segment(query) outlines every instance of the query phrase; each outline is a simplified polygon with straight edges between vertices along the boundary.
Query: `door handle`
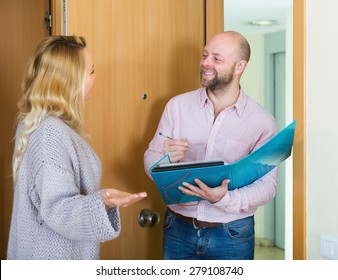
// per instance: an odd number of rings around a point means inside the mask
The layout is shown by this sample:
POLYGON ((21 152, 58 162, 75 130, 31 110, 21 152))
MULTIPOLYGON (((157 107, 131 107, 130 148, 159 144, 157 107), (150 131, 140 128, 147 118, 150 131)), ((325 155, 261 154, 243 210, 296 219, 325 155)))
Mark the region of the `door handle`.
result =
POLYGON ((148 209, 143 209, 139 214, 138 218, 138 222, 141 227, 153 227, 157 225, 159 223, 160 219, 160 215, 156 212, 152 211, 148 209))

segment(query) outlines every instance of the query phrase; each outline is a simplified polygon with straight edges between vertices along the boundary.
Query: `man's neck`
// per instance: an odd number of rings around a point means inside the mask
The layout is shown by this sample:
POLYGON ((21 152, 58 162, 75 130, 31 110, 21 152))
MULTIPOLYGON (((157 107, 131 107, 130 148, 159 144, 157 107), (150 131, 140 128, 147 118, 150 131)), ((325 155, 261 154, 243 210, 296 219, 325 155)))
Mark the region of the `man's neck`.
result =
POLYGON ((212 91, 209 89, 207 89, 207 93, 209 98, 213 104, 214 109, 214 113, 215 119, 216 119, 220 112, 227 108, 231 107, 232 106, 237 102, 239 95, 240 91, 240 87, 230 88, 232 87, 225 89, 220 89, 212 91))

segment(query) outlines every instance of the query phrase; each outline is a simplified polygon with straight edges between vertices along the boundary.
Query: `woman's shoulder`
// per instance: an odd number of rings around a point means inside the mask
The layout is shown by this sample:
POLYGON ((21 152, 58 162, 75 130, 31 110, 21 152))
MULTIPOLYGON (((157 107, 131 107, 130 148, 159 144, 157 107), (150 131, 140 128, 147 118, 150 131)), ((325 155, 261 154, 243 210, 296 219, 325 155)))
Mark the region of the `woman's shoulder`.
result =
POLYGON ((46 146, 51 146, 58 147, 70 144, 74 141, 74 138, 80 137, 76 132, 63 121, 56 117, 46 117, 40 124, 32 134, 30 138, 30 142, 37 142, 42 144, 46 146))
POLYGON ((37 129, 37 133, 38 132, 45 134, 46 134, 50 137, 54 137, 66 139, 67 138, 81 137, 75 132, 76 131, 72 128, 62 120, 61 119, 56 117, 48 116, 43 120, 37 129))
POLYGON ((59 118, 51 116, 48 116, 42 120, 40 127, 43 129, 48 130, 55 130, 67 132, 66 131, 72 130, 64 121, 59 118))

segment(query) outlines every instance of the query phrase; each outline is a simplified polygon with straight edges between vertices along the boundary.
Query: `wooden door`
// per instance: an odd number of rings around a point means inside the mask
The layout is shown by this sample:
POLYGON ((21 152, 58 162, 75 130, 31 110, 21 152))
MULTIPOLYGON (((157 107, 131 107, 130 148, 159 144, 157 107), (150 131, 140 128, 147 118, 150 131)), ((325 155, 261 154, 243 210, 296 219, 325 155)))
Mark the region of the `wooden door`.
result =
POLYGON ((114 187, 131 192, 148 191, 148 198, 141 202, 130 207, 121 209, 122 229, 120 237, 102 245, 101 259, 162 259, 162 235, 161 222, 157 227, 143 228, 138 225, 138 213, 145 208, 158 212, 162 219, 166 207, 153 182, 146 176, 143 166, 143 154, 153 136, 166 102, 174 95, 199 87, 199 61, 205 39, 204 29, 205 25, 203 0, 108 0, 74 0, 67 3, 67 33, 82 35, 87 39, 89 48, 94 56, 96 79, 91 99, 87 102, 86 115, 87 132, 92 136, 92 145, 102 160, 103 170, 102 186, 114 187))
POLYGON ((45 28, 44 19, 45 13, 49 7, 49 0, 0 0, 0 24, 1 28, 0 51, 0 122, 0 199, 0 256, 2 260, 6 258, 7 245, 11 214, 13 193, 11 163, 14 146, 13 140, 15 129, 15 118, 17 111, 16 105, 21 94, 20 88, 23 75, 27 61, 36 45, 43 37, 49 34, 49 30, 45 28))
MULTIPOLYGON (((164 105, 170 96, 198 87, 198 62, 204 38, 223 30, 223 0, 182 0, 162 1, 124 0, 76 1, 67 1, 69 23, 68 34, 77 33, 86 36, 96 60, 97 79, 92 99, 88 102, 87 115, 88 132, 93 136, 92 144, 102 159, 104 169, 103 186, 113 186, 131 191, 148 190, 149 198, 145 201, 128 209, 122 209, 122 235, 117 239, 102 246, 102 259, 150 259, 161 258, 161 228, 140 228, 137 223, 137 215, 142 208, 158 211, 163 218, 164 205, 153 184, 143 173, 143 153, 154 132, 164 105), (205 14, 207 19, 206 36, 200 29, 205 27, 205 14), (143 99, 146 93, 148 98, 143 99)), ((0 258, 5 259, 6 255, 13 196, 11 173, 11 163, 15 125, 16 105, 20 95, 20 86, 26 63, 37 43, 50 32, 44 26, 45 10, 51 1, 53 12, 53 34, 63 34, 63 0, 0 0, 0 21, 2 28, 2 38, 0 42, 0 107, 0 209, 0 258)))

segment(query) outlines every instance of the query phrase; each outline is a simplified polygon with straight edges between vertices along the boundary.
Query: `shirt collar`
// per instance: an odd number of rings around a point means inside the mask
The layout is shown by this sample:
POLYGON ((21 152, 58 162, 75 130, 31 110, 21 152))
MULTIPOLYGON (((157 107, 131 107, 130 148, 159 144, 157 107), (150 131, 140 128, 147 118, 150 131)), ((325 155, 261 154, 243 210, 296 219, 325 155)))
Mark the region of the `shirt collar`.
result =
POLYGON ((237 111, 237 112, 240 118, 243 114, 243 110, 244 112, 245 105, 247 102, 247 97, 241 87, 240 91, 239 96, 237 100, 237 101, 234 106, 236 107, 237 111))
MULTIPOLYGON (((240 117, 242 116, 245 106, 245 105, 247 101, 247 97, 241 87, 240 92, 237 101, 232 107, 236 109, 237 113, 239 116, 240 117)), ((202 88, 201 92, 200 93, 200 107, 203 108, 210 101, 207 94, 206 89, 207 88, 202 88)))
POLYGON ((203 108, 208 103, 209 99, 207 95, 206 88, 202 88, 202 90, 200 92, 200 108, 203 108))

